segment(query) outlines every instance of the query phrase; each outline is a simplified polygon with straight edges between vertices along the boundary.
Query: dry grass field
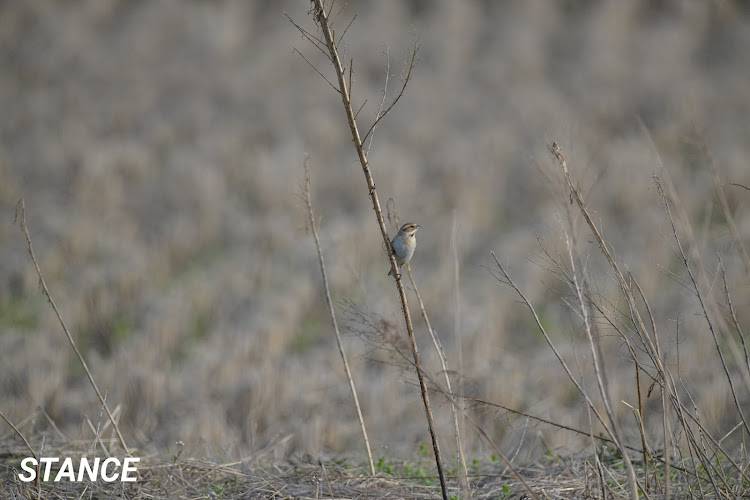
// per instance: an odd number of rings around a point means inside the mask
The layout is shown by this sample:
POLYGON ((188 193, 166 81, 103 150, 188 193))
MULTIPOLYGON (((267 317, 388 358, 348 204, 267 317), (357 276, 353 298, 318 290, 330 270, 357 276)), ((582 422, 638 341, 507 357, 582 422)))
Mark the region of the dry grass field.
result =
MULTIPOLYGON (((396 351, 406 338, 400 304, 339 96, 304 58, 335 83, 331 64, 284 16, 317 33, 309 1, 53 1, 3 2, 0 12, 0 410, 37 449, 54 442, 76 447, 91 440, 99 423, 115 448, 98 399, 45 297, 14 213, 21 197, 39 265, 55 302, 131 448, 169 463, 179 440, 181 456, 253 467, 284 476, 291 459, 317 465, 319 455, 367 468, 360 430, 329 318, 302 191, 304 153, 308 153, 314 204, 337 317, 379 471, 411 477, 430 442, 413 368, 396 351)), ((386 107, 399 89, 415 36, 420 50, 405 94, 373 133, 369 161, 382 203, 393 198, 400 218, 422 224, 411 270, 446 355, 454 388, 465 394, 462 444, 476 477, 502 476, 497 449, 521 469, 545 464, 586 482, 588 463, 617 463, 617 453, 588 436, 606 433, 549 346, 553 344, 597 410, 607 413, 595 373, 594 352, 624 444, 641 450, 644 438, 653 454, 690 468, 690 425, 701 443, 719 439, 724 453, 706 452, 713 464, 730 458, 737 464, 716 489, 704 478, 703 495, 738 494, 749 487, 750 363, 742 335, 750 335, 750 138, 750 8, 745 1, 484 1, 337 1, 337 37, 357 15, 339 48, 347 68, 353 63, 353 100, 365 131, 377 114, 387 76, 386 107), (663 405, 658 372, 646 350, 632 322, 633 310, 566 183, 559 163, 548 147, 558 143, 588 210, 628 282, 639 287, 636 306, 646 322, 692 423, 663 405), (490 250, 533 306, 549 342, 518 293, 508 285, 490 250), (671 437, 665 451, 665 420, 671 437)), ((410 285, 406 286, 425 372, 436 385, 444 378, 410 285)), ((445 460, 456 466, 451 403, 436 390, 430 394, 445 460)), ((0 451, 10 458, 22 443, 16 432, 0 420, 0 451)), ((252 490, 262 496, 329 496, 329 490, 282 490, 252 490)), ((342 496, 389 496, 384 482, 371 489, 339 491, 342 496)), ((157 490, 166 496, 199 496, 201 489, 157 490)), ((0 483, 13 484, 11 460, 0 473, 0 483)), ((438 495, 430 491, 393 490, 394 496, 438 495)), ((585 496, 573 487, 558 496, 585 496)), ((700 483, 682 477, 686 489, 700 483)))

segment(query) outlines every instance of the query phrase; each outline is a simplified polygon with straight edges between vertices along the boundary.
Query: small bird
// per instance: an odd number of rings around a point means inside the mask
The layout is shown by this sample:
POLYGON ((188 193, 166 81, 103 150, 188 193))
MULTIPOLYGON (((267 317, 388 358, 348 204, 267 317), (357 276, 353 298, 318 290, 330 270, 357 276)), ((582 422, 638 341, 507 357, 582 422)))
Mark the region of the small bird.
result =
MULTIPOLYGON (((402 226, 397 234, 390 243, 397 262, 399 269, 410 261, 414 253, 416 246, 416 242, 415 233, 422 227, 415 223, 407 223, 402 226)), ((391 269, 388 274, 389 276, 393 276, 393 270, 391 269)))

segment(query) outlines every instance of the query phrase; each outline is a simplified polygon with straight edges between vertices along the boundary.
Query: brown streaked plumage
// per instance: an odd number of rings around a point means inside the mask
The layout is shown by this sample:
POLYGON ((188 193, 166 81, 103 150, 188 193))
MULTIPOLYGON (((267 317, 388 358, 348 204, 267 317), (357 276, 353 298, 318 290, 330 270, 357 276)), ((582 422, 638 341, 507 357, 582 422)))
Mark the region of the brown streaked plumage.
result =
MULTIPOLYGON (((414 223, 405 223, 391 242, 391 246, 397 262, 399 269, 410 261, 414 253, 416 246, 416 241, 415 234, 422 227, 418 224, 414 223)), ((393 270, 391 269, 388 274, 389 276, 393 276, 393 270)))

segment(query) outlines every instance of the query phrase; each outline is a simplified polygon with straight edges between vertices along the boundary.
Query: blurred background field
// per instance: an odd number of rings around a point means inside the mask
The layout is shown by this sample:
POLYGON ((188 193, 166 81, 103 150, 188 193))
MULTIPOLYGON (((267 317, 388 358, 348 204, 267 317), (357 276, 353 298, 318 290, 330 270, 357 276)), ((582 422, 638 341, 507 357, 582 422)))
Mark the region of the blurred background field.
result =
MULTIPOLYGON (((31 0, 0 5, 0 409, 31 436, 54 434, 41 408, 70 439, 83 436, 82 417, 97 421, 100 406, 40 290, 23 236, 13 222, 15 202, 24 197, 33 244, 49 286, 111 407, 120 406, 123 434, 138 446, 172 447, 180 439, 191 453, 246 456, 271 445, 280 456, 296 453, 360 453, 362 442, 327 314, 315 252, 300 195, 304 152, 311 154, 313 197, 336 304, 375 455, 411 456, 429 439, 412 373, 363 341, 363 326, 352 318, 352 306, 373 320, 399 323, 400 307, 338 96, 292 49, 299 49, 331 79, 327 62, 283 16, 314 30, 307 1, 117 1, 53 2, 31 0)), ((702 141, 706 142, 723 182, 750 186, 750 10, 746 2, 614 1, 349 1, 337 21, 340 32, 357 13, 343 46, 347 62, 354 57, 354 102, 369 101, 358 118, 368 127, 378 108, 390 54, 389 102, 416 34, 420 47, 417 66, 404 98, 375 131, 370 160, 381 201, 394 198, 401 218, 422 224, 412 270, 453 369, 457 367, 451 226, 456 215, 463 384, 469 395, 587 430, 587 410, 523 306, 481 266, 493 267, 492 249, 542 313, 542 320, 566 357, 595 393, 589 353, 578 317, 561 302, 566 291, 548 270, 543 250, 564 252, 561 230, 570 203, 546 143, 557 140, 618 256, 638 278, 659 321, 664 346, 707 425, 719 438, 738 423, 727 383, 695 295, 680 284, 684 276, 652 175, 670 177, 691 223, 711 284, 704 291, 717 302, 724 300, 716 252, 723 256, 740 323, 749 332, 750 283, 719 207, 702 141)), ((585 446, 572 435, 499 411, 476 406, 468 412, 505 451, 521 445, 519 458, 531 459, 548 448, 574 454, 585 446)), ((628 404, 637 404, 632 362, 623 343, 603 330, 610 390, 629 442, 641 444, 628 404)), ((615 284, 585 228, 579 227, 580 253, 603 294, 615 284)), ((726 184, 724 188, 742 240, 750 245, 750 190, 726 184)), ((454 452, 449 406, 436 395, 434 403, 447 457, 454 452)), ((429 370, 438 373, 423 323, 417 321, 417 336, 429 370)), ((470 457, 491 452, 470 429, 464 434, 470 457)), ((750 394, 732 357, 742 406, 750 414, 750 394)), ((659 399, 646 399, 656 418, 649 426, 661 425, 659 399)))

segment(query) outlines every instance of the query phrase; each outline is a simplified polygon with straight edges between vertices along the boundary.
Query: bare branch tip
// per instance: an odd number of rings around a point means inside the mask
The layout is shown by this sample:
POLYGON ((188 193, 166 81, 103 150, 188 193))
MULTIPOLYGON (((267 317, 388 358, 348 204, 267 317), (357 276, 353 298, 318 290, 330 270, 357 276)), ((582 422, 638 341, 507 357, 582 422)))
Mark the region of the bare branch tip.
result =
POLYGON ((15 208, 14 215, 14 224, 18 223, 19 219, 19 215, 21 216, 22 226, 25 225, 23 221, 25 221, 25 203, 22 197, 17 203, 15 208))

